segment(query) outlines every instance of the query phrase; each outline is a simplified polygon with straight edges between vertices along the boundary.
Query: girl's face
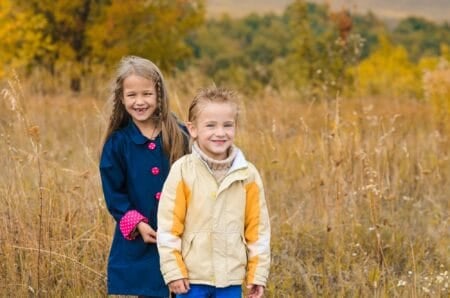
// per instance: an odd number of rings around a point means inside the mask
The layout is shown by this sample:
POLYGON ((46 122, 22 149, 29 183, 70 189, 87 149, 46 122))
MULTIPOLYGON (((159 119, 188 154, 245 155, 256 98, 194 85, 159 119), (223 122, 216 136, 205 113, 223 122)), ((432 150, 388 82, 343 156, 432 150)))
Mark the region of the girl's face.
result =
POLYGON ((236 109, 231 103, 212 103, 210 102, 203 105, 200 110, 195 121, 187 123, 187 126, 191 136, 196 140, 201 150, 209 157, 216 160, 222 160, 226 159, 228 150, 232 145, 234 141, 236 126, 236 109))
POLYGON ((132 118, 136 125, 151 123, 151 117, 157 109, 157 94, 154 81, 137 75, 132 74, 123 80, 123 98, 122 102, 126 110, 132 118))

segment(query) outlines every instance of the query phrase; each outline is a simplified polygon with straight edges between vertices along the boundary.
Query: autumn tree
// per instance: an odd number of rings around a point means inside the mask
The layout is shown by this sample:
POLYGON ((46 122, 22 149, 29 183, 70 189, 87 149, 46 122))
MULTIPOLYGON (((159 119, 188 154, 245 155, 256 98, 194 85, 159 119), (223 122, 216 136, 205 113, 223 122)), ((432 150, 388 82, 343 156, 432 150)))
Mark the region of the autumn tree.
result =
POLYGON ((205 11, 203 0, 188 1, 184 0, 155 0, 151 1, 143 0, 130 1, 126 0, 112 0, 109 4, 102 7, 98 21, 87 31, 88 40, 91 47, 91 56, 94 62, 107 64, 114 63, 124 55, 133 54, 150 58, 164 70, 168 70, 188 57, 192 54, 192 49, 186 44, 185 39, 190 32, 203 23, 205 11))
POLYGON ((210 19, 189 37, 188 42, 194 51, 194 58, 191 62, 215 82, 219 84, 232 85, 249 92, 271 83, 272 77, 270 66, 274 61, 286 55, 289 36, 287 28, 282 17, 274 14, 258 15, 253 13, 238 19, 234 19, 229 15, 225 14, 219 17, 210 19))
POLYGON ((204 12, 203 0, 188 1, 184 0, 155 0, 151 1, 141 0, 132 1, 120 0, 3 0, 0 5, 0 37, 4 37, 0 48, 2 55, 0 59, 8 65, 15 66, 19 65, 28 67, 43 66, 53 76, 59 76, 66 73, 70 78, 70 88, 76 92, 81 90, 81 77, 92 70, 91 64, 110 65, 117 62, 123 55, 136 54, 152 59, 165 70, 169 69, 191 54, 191 50, 185 43, 185 36, 197 26, 203 22, 204 12))
POLYGON ((47 26, 47 21, 43 15, 38 14, 34 14, 29 11, 15 7, 14 1, 8 0, 1 0, 0 4, 0 63, 3 67, 0 70, 0 78, 4 77, 8 72, 12 68, 18 69, 25 68, 30 65, 30 62, 35 61, 37 57, 44 57, 46 53, 51 52, 54 48, 50 36, 46 35, 44 31, 47 26))
POLYGON ((44 66, 53 74, 55 74, 55 68, 65 69, 69 71, 70 81, 70 89, 77 92, 81 90, 80 77, 83 73, 82 68, 82 64, 84 57, 88 54, 89 48, 86 42, 86 37, 85 33, 91 21, 91 11, 94 5, 100 5, 105 3, 105 1, 97 0, 60 0, 56 1, 48 0, 16 0, 16 9, 23 10, 34 16, 39 16, 45 19, 45 26, 39 31, 50 40, 53 46, 42 53, 37 53, 34 57, 34 62, 44 66))
POLYGON ((342 12, 338 15, 332 15, 327 5, 313 5, 302 0, 295 0, 285 12, 288 19, 291 35, 289 53, 284 61, 275 66, 282 81, 290 81, 294 87, 308 97, 317 98, 326 98, 335 97, 349 79, 346 72, 346 68, 357 60, 351 58, 359 53, 351 51, 360 40, 351 36, 352 22, 350 15, 346 12, 342 12))
POLYGON ((440 45, 442 41, 450 41, 450 28, 448 23, 440 25, 420 17, 408 17, 401 20, 395 28, 393 32, 393 40, 408 49, 409 57, 416 62, 423 56, 436 56, 440 55, 440 45))
POLYGON ((361 95, 376 94, 381 94, 395 96, 420 96, 421 88, 421 75, 418 68, 409 59, 407 50, 403 47, 399 45, 394 45, 390 39, 385 35, 380 35, 379 38, 380 41, 379 46, 372 54, 356 66, 350 70, 356 79, 357 89, 361 95))

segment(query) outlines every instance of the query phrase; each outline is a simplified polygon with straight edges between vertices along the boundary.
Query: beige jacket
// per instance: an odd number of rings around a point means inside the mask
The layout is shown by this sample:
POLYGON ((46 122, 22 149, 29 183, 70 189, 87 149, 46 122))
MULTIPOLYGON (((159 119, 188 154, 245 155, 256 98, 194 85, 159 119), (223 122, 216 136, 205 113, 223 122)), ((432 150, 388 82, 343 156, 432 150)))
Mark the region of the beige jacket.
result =
POLYGON ((166 283, 183 278, 188 278, 191 284, 203 284, 223 287, 242 284, 246 280, 247 284, 265 285, 268 277, 270 264, 270 222, 261 179, 255 167, 247 161, 238 148, 238 154, 225 178, 218 184, 204 161, 195 153, 184 156, 173 165, 163 188, 158 214, 157 242, 160 255, 161 269, 166 283))

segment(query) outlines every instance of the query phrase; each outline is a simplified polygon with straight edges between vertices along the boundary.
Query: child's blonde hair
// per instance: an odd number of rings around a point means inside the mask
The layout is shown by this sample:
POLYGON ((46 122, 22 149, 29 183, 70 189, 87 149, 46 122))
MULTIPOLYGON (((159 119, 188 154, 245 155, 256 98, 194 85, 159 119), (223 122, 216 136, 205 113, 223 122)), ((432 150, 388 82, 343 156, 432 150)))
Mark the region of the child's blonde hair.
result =
POLYGON ((104 139, 105 143, 112 133, 126 126, 131 118, 123 104, 123 83, 126 78, 133 74, 150 80, 154 82, 157 95, 157 108, 152 116, 153 120, 156 125, 161 125, 163 144, 163 150, 168 157, 171 164, 184 154, 184 138, 178 123, 178 119, 170 111, 168 95, 162 73, 156 65, 147 59, 135 56, 127 56, 122 58, 117 69, 116 78, 113 84, 110 99, 113 106, 112 112, 104 139))
POLYGON ((237 121, 239 110, 238 105, 237 96, 236 92, 230 89, 212 86, 204 89, 200 89, 189 106, 188 119, 189 122, 195 122, 201 109, 201 107, 208 103, 228 103, 232 105, 235 109, 235 120, 237 121))

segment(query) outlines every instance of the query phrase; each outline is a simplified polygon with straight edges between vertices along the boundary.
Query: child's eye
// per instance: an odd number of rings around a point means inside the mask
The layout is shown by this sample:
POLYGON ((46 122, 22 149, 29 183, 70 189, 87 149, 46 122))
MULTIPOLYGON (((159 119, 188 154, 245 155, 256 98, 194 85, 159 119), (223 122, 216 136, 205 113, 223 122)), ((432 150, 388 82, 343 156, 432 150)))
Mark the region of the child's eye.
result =
POLYGON ((215 126, 213 125, 215 124, 208 123, 210 124, 206 124, 206 127, 210 127, 210 128, 215 126))

